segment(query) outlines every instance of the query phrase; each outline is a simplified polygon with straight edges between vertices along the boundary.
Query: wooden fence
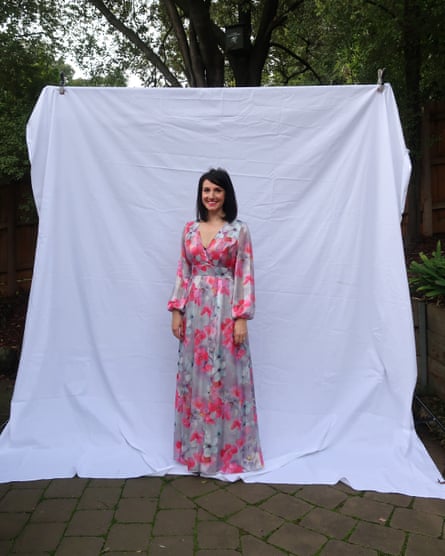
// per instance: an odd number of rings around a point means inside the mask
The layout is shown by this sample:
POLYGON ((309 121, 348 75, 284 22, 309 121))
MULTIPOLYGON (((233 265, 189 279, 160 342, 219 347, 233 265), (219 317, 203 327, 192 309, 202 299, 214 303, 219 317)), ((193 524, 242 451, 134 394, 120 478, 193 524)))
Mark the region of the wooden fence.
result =
POLYGON ((0 186, 0 296, 11 296, 21 290, 29 290, 31 282, 37 236, 37 220, 32 202, 32 193, 29 183, 20 183, 0 186))
POLYGON ((416 299, 412 299, 414 325, 416 340, 417 363, 418 373, 418 388, 421 393, 435 394, 445 402, 445 308, 416 299))
POLYGON ((424 111, 422 137, 422 170, 421 191, 422 213, 422 233, 426 236, 445 233, 445 103, 431 103, 426 106, 424 111))

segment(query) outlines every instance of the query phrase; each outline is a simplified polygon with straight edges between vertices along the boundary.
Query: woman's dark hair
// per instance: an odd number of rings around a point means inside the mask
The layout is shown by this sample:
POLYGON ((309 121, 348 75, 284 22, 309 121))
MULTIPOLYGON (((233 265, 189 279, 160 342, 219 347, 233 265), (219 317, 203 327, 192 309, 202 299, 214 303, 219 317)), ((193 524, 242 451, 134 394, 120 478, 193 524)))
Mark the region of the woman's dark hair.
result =
POLYGON ((203 182, 207 180, 224 189, 225 193, 225 198, 223 206, 224 218, 226 221, 231 222, 236 219, 238 210, 234 188, 230 177, 226 170, 220 168, 214 169, 212 168, 201 176, 199 180, 197 198, 197 219, 200 220, 207 221, 208 216, 208 212, 202 201, 202 196, 203 182))

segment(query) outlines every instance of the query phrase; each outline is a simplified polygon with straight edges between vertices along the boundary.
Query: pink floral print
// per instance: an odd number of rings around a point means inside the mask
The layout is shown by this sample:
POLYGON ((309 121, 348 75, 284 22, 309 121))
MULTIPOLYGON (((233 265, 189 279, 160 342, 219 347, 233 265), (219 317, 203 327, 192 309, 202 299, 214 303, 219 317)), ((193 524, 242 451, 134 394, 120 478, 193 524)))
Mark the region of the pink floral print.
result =
POLYGON ((251 359, 248 340, 237 346, 233 340, 234 318, 253 319, 255 303, 252 247, 248 226, 239 220, 224 225, 205 249, 202 243, 197 222, 188 222, 184 229, 174 289, 168 304, 168 310, 179 309, 184 315, 184 340, 180 342, 175 402, 174 458, 191 471, 206 474, 225 473, 239 473, 263 468, 263 459, 259 438, 251 359))

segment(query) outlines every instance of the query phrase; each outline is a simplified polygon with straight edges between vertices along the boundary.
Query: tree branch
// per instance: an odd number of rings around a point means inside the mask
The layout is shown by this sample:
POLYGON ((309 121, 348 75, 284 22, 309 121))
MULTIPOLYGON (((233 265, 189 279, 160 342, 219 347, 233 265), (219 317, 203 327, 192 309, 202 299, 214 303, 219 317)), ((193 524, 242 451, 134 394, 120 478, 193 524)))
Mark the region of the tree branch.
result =
POLYGON ((205 87, 206 85, 205 70, 203 62, 200 51, 199 45, 193 25, 190 22, 190 49, 192 64, 193 71, 195 79, 195 86, 200 87, 205 87))
POLYGON ((304 0, 295 0, 297 1, 293 2, 285 12, 278 17, 274 17, 270 22, 269 24, 270 30, 270 34, 276 28, 284 24, 289 14, 293 12, 303 4, 304 4, 304 0))
POLYGON ((285 52, 290 56, 301 63, 307 70, 311 71, 311 72, 317 80, 318 80, 320 84, 322 81, 320 77, 313 67, 308 62, 292 51, 283 45, 279 44, 280 43, 271 42, 269 46, 274 47, 284 51, 285 52))
POLYGON ((384 6, 373 0, 364 0, 365 5, 366 4, 369 4, 380 9, 389 15, 391 18, 396 19, 397 19, 396 14, 390 10, 385 6, 384 6))
POLYGON ((285 85, 288 85, 291 80, 296 77, 304 74, 308 71, 309 71, 308 68, 305 68, 294 72, 289 75, 284 75, 282 71, 281 70, 281 74, 283 77, 285 85))
POLYGON ((272 33, 276 26, 274 23, 276 16, 279 4, 278 0, 265 0, 255 41, 252 50, 250 58, 251 62, 250 71, 252 75, 259 75, 263 67, 270 48, 270 40, 272 33))
POLYGON ((113 27, 119 31, 134 45, 141 51, 144 55, 162 74, 170 85, 176 87, 182 87, 176 76, 174 76, 166 65, 156 53, 140 38, 138 34, 128 27, 118 19, 104 3, 102 0, 89 0, 87 1, 97 8, 104 16, 112 27, 113 27))
POLYGON ((264 3, 263 10, 261 16, 257 34, 257 40, 262 42, 266 37, 270 36, 272 32, 275 27, 273 24, 278 8, 278 0, 266 0, 264 3))
POLYGON ((177 39, 179 48, 182 55, 185 66, 185 72, 189 82, 192 87, 196 86, 196 80, 193 69, 193 65, 189 46, 186 35, 174 1, 170 0, 162 0, 166 8, 168 16, 173 27, 173 30, 177 39))

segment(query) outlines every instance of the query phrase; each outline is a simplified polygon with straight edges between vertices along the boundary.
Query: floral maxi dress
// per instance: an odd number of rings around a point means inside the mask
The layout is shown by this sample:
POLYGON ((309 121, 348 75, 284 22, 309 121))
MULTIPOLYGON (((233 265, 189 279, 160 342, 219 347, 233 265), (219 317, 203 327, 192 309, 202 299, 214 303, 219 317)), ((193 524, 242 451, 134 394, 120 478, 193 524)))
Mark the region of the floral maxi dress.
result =
POLYGON ((235 219, 232 223, 226 222, 205 249, 201 239, 198 221, 185 224, 174 290, 168 304, 168 310, 179 309, 184 315, 184 339, 180 342, 175 403, 174 457, 190 471, 208 474, 221 473, 236 473, 261 469, 263 462, 259 439, 251 359, 248 340, 237 346, 233 340, 234 318, 253 319, 255 298, 251 240, 247 224, 235 219))

